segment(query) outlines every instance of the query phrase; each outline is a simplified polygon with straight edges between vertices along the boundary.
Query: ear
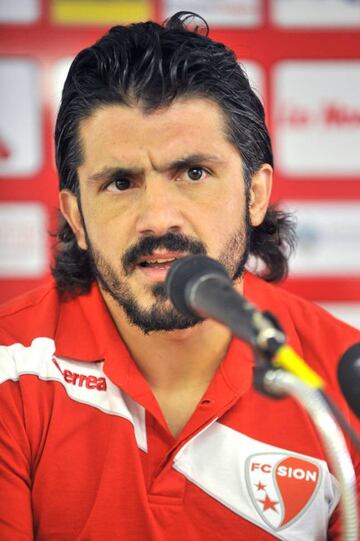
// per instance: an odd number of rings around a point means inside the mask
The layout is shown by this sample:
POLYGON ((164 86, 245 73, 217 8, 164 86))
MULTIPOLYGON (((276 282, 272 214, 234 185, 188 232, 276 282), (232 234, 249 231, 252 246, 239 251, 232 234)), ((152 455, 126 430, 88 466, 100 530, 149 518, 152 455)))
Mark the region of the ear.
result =
POLYGON ((64 217, 68 223, 72 230, 76 238, 79 248, 83 250, 87 250, 87 245, 86 241, 85 232, 78 203, 77 196, 71 191, 66 189, 60 191, 59 196, 59 203, 61 211, 64 217))
POLYGON ((253 175, 250 190, 250 206, 249 206, 251 225, 256 226, 261 224, 265 215, 269 204, 272 186, 273 168, 268 164, 262 164, 258 171, 253 175))

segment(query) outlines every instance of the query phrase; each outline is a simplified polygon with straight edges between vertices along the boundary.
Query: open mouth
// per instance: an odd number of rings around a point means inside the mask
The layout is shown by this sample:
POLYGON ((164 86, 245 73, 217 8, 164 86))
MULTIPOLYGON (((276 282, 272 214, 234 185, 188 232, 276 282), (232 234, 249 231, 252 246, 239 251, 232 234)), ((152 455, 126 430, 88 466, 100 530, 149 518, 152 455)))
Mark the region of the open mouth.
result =
POLYGON ((148 259, 144 260, 139 263, 139 267, 140 266, 144 268, 148 268, 159 269, 168 270, 172 264, 178 258, 172 257, 174 258, 166 258, 148 259))
POLYGON ((149 278, 162 281, 165 280, 167 273, 170 269, 173 263, 177 260, 189 254, 180 252, 166 252, 166 253, 158 251, 146 256, 140 257, 137 264, 137 268, 147 275, 149 278))

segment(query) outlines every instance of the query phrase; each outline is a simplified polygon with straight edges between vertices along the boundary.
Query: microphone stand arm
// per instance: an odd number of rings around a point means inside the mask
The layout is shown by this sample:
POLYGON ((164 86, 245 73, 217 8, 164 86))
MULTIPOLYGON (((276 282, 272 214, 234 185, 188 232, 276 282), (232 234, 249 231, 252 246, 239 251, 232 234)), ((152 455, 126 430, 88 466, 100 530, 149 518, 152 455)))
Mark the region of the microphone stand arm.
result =
POLYGON ((342 514, 343 528, 343 541, 358 541, 358 519, 356 485, 356 480, 353 466, 347 450, 346 444, 342 433, 330 412, 328 405, 321 392, 305 383, 292 374, 284 370, 258 367, 256 377, 257 387, 268 394, 279 397, 285 394, 291 395, 306 409, 318 432, 331 463, 336 477, 340 485, 341 491, 340 505, 342 514))

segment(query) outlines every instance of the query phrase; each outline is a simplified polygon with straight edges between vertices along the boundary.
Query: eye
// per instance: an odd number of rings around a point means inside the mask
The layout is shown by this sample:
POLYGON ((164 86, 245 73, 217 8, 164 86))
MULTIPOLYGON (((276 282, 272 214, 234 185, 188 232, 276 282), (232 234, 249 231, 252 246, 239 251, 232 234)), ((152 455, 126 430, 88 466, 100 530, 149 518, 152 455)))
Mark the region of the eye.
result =
POLYGON ((190 180, 194 181, 198 181, 202 179, 205 173, 205 170, 201 167, 199 167, 195 166, 197 167, 192 167, 187 170, 187 175, 190 180))
POLYGON ((131 186, 131 182, 130 179, 126 178, 121 178, 116 180, 115 180, 109 184, 106 188, 107 191, 115 192, 128 190, 131 186))

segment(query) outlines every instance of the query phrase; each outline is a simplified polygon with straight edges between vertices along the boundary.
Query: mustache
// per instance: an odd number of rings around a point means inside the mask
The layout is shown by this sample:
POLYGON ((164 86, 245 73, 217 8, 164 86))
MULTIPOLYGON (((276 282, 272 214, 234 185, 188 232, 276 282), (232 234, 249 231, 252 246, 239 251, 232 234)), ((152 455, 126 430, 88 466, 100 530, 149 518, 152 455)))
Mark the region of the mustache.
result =
POLYGON ((171 251, 177 251, 186 252, 190 255, 206 255, 207 251, 204 243, 198 240, 186 236, 182 234, 169 232, 161 236, 156 236, 150 235, 142 238, 135 244, 126 250, 122 258, 122 264, 126 274, 129 274, 136 266, 140 258, 151 255, 156 249, 162 248, 171 251))

